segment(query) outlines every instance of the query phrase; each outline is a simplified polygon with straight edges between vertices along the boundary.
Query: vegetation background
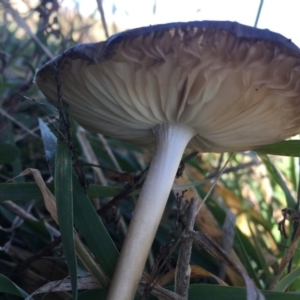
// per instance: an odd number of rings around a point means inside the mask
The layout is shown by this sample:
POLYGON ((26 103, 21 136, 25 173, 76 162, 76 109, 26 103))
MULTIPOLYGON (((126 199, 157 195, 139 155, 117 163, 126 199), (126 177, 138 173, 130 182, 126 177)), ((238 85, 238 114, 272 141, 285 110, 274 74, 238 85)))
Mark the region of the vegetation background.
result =
MULTIPOLYGON (((63 9, 58 0, 14 1, 0 0, 0 235, 0 299, 30 299, 29 294, 35 299, 105 299, 106 290, 131 217, 142 180, 142 175, 150 162, 151 150, 141 148, 104 136, 86 132, 71 120, 73 152, 73 162, 77 177, 70 175, 56 181, 54 193, 55 161, 66 160, 71 161, 70 153, 61 137, 56 142, 58 113, 32 83, 36 69, 52 57, 77 43, 98 41, 126 28, 119 28, 117 23, 107 24, 101 0, 95 1, 95 14, 83 17, 78 10, 63 9), (60 228, 57 224, 57 213, 53 201, 54 195, 58 198, 67 198, 62 202, 57 202, 60 228), (106 209, 109 202, 118 203, 117 208, 106 209), (85 182, 83 173, 88 184, 87 195, 81 184, 85 182), (76 234, 70 226, 69 220, 75 220, 76 234), (73 180, 73 190, 67 188, 73 180), (74 239, 77 254, 74 258, 74 239)), ((180 299, 173 293, 174 275, 180 246, 187 242, 180 237, 186 225, 190 199, 206 200, 195 219, 195 230, 202 233, 194 243, 191 259, 191 283, 189 287, 189 299, 215 299, 256 299, 258 287, 268 299, 298 299, 300 291, 299 218, 299 175, 298 158, 300 154, 299 141, 293 140, 246 153, 224 154, 199 154, 185 161, 185 168, 181 177, 177 178, 151 252, 141 286, 146 287, 144 294, 136 299, 180 299), (286 156, 267 156, 267 154, 282 154, 286 156)))

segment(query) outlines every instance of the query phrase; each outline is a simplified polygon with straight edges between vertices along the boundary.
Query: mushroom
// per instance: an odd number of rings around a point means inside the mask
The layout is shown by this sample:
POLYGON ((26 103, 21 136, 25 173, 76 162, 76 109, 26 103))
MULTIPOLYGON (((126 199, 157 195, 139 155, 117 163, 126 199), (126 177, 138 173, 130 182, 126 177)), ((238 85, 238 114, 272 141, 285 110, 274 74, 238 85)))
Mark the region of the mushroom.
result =
POLYGON ((280 35, 267 30, 253 28, 232 22, 196 21, 197 22, 164 24, 135 29, 114 35, 104 42, 78 45, 66 51, 44 65, 36 74, 35 81, 47 98, 54 102, 57 98, 55 81, 52 70, 53 65, 60 61, 62 85, 63 100, 69 104, 70 113, 85 129, 144 145, 155 143, 155 152, 145 181, 142 188, 118 262, 107 299, 112 300, 120 299, 129 300, 134 297, 150 249, 158 227, 183 153, 186 147, 203 152, 243 151, 283 140, 300 132, 300 50, 291 41, 280 35))

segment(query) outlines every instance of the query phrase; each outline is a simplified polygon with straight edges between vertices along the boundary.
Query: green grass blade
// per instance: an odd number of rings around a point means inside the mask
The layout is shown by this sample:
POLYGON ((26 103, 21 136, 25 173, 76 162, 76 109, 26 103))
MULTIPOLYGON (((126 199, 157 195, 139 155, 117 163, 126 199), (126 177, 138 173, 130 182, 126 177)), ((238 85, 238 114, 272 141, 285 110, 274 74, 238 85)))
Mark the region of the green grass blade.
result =
POLYGON ((298 187, 298 175, 297 173, 296 160, 298 165, 300 159, 292 157, 289 159, 289 172, 291 179, 291 181, 293 185, 293 189, 296 191, 298 187))
POLYGON ((55 167, 55 192, 57 211, 60 230, 61 231, 62 241, 67 262, 72 286, 72 293, 75 300, 77 299, 77 260, 75 250, 73 226, 73 197, 72 174, 72 154, 70 150, 62 139, 57 139, 55 167))
POLYGON ((0 274, 0 293, 2 293, 14 295, 19 296, 24 298, 28 296, 28 294, 20 288, 9 279, 5 276, 0 274))
POLYGON ((90 200, 86 195, 84 190, 77 181, 73 186, 74 190, 73 198, 74 204, 74 218, 75 224, 78 229, 82 235, 85 239, 88 245, 90 250, 95 256, 97 260, 100 264, 105 273, 111 278, 114 272, 114 271, 118 257, 118 252, 115 246, 101 220, 97 214, 90 200))
POLYGON ((51 131, 48 126, 44 123, 42 119, 38 119, 41 133, 44 145, 45 153, 50 172, 51 172, 52 176, 54 176, 55 168, 55 163, 56 145, 56 140, 57 140, 55 136, 51 131))
POLYGON ((235 233, 236 231, 235 247, 239 255, 239 257, 243 263, 244 267, 246 268, 248 273, 258 288, 261 288, 261 284, 257 275, 257 273, 250 261, 249 256, 256 261, 260 262, 259 258, 258 258, 253 246, 249 240, 243 234, 237 227, 235 233))
POLYGON ((284 292, 294 281, 300 277, 300 267, 294 270, 283 278, 283 279, 280 280, 273 290, 276 291, 280 292, 284 292))
POLYGON ((280 173, 270 160, 268 156, 263 154, 258 155, 260 156, 267 169, 271 179, 279 185, 283 191, 285 195, 286 201, 288 207, 295 207, 295 200, 292 195, 290 191, 282 177, 280 173))
MULTIPOLYGON (((199 300, 224 299, 237 300, 246 299, 246 288, 227 286, 221 286, 213 284, 191 284, 189 288, 189 300, 199 300)), ((263 295, 265 296, 266 300, 295 300, 299 299, 299 294, 286 293, 270 291, 262 290, 263 295)), ((78 300, 81 299, 100 300, 105 299, 106 295, 105 291, 101 290, 89 290, 91 291, 86 291, 79 294, 78 300)), ((173 287, 168 287, 168 289, 173 291, 173 287)), ((150 299, 158 299, 152 296, 151 295, 150 299)), ((73 297, 68 300, 73 300, 73 297)))
MULTIPOLYGON (((192 284, 189 288, 189 300, 197 300, 201 298, 201 300, 221 299, 225 299, 236 300, 246 299, 246 288, 235 287, 229 286, 223 286, 204 284, 192 284)), ((270 291, 261 290, 266 299, 267 300, 295 300, 299 299, 299 294, 286 293, 270 291)))
MULTIPOLYGON (((42 193, 41 192, 37 184, 33 182, 31 183, 0 183, 0 202, 4 201, 9 200, 16 202, 19 202, 25 200, 30 200, 35 199, 39 200, 43 199, 42 193)), ((47 186, 53 193, 54 189, 54 184, 47 184, 47 186)))
MULTIPOLYGON (((250 230, 255 247, 254 248, 255 250, 261 266, 265 276, 266 276, 268 282, 270 282, 273 280, 273 276, 270 271, 269 269, 269 265, 262 251, 262 246, 259 242, 257 237, 258 236, 254 234, 253 229, 252 230, 250 223, 249 225, 250 221, 248 218, 248 226, 250 230)), ((257 231, 256 234, 259 234, 257 231)))
POLYGON ((267 154, 285 156, 300 157, 300 141, 298 140, 287 140, 289 141, 285 141, 272 144, 261 147, 259 147, 261 148, 254 150, 260 154, 267 154))
MULTIPOLYGON (((90 250, 94 255, 96 259, 108 277, 112 277, 118 257, 118 252, 106 229, 91 203, 84 190, 73 175, 73 197, 74 221, 75 225, 85 240, 90 250)), ((56 138, 44 122, 40 120, 40 126, 45 149, 46 155, 50 169, 54 170, 55 160, 54 161, 56 138)))
MULTIPOLYGON (((15 202, 19 202, 23 200, 30 200, 34 199, 38 200, 42 200, 43 198, 42 194, 37 184, 33 182, 26 183, 0 183, 0 202, 3 201, 10 200, 15 202)), ((88 198, 101 197, 113 197, 120 193, 123 189, 116 187, 106 186, 91 184, 88 188, 88 198)), ((47 183, 46 185, 49 190, 54 193, 54 183, 47 183)), ((136 194, 138 192, 134 192, 132 195, 136 194)))
MULTIPOLYGON (((18 157, 13 161, 11 163, 12 168, 13 172, 12 171, 13 176, 16 176, 22 172, 22 163, 20 157, 20 155, 18 155, 18 157)), ((12 123, 10 120, 6 123, 8 124, 7 129, 8 141, 15 146, 14 135, 12 123)), ((24 178, 20 177, 19 177, 14 181, 19 182, 24 182, 24 178)), ((17 147, 18 151, 20 150, 17 147)))
POLYGON ((0 145, 0 165, 13 162, 19 156, 20 152, 18 148, 15 145, 7 143, 5 143, 0 145))

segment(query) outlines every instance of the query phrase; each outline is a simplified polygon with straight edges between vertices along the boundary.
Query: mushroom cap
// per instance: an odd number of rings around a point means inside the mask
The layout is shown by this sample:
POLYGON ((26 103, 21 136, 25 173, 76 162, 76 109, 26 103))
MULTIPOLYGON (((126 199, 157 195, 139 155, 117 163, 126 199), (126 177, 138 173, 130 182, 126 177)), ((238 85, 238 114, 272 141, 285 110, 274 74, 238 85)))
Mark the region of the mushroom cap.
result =
POLYGON ((70 114, 87 130, 130 141, 140 144, 148 144, 154 141, 152 130, 156 125, 165 123, 182 124, 192 127, 197 133, 189 143, 189 147, 204 152, 244 151, 279 141, 300 132, 300 49, 289 40, 279 34, 266 30, 258 29, 232 22, 202 21, 164 24, 130 30, 114 35, 104 42, 78 45, 67 50, 48 62, 36 73, 35 82, 47 98, 54 102, 57 102, 57 86, 53 70, 55 65, 59 65, 62 87, 63 100, 69 104, 70 114))

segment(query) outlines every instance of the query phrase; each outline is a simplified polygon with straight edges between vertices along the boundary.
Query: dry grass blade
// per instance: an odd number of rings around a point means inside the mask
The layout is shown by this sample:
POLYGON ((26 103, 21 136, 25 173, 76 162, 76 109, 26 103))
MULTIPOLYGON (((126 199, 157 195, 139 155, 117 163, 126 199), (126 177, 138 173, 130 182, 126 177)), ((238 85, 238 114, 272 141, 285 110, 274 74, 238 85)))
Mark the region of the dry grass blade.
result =
MULTIPOLYGON (((226 253, 229 255, 230 252, 232 248, 234 240, 234 233, 235 235, 234 225, 236 221, 236 215, 235 215, 228 209, 227 208, 225 221, 222 230, 222 241, 223 245, 222 246, 226 253)), ((221 262, 219 274, 219 277, 223 279, 225 278, 225 266, 224 262, 221 262)))
MULTIPOLYGON (((103 286, 108 287, 109 282, 106 276, 101 269, 97 264, 89 252, 88 252, 76 233, 75 231, 75 246, 77 254, 80 259, 91 275, 95 277, 103 286)), ((56 205, 55 201, 55 197, 47 187, 39 171, 40 170, 32 169, 28 168, 22 172, 19 176, 23 176, 25 175, 32 174, 37 184, 41 191, 44 198, 44 202, 47 209, 50 214, 58 225, 58 219, 56 205)))
MULTIPOLYGON (((12 232, 17 228, 21 226, 24 222, 24 218, 20 217, 17 213, 17 215, 13 221, 11 227, 7 228, 2 228, 4 227, 0 226, 0 229, 5 232, 12 232)), ((11 210, 10 208, 12 207, 11 203, 9 201, 4 201, 1 205, 11 210)), ((33 205, 33 202, 30 202, 27 208, 28 212, 25 212, 27 211, 23 210, 26 214, 27 213, 32 209, 33 205)), ((16 211, 16 207, 14 207, 15 209, 16 211)))
POLYGON ((114 154, 108 144, 106 140, 102 134, 98 134, 98 136, 104 148, 107 152, 115 167, 117 171, 121 173, 122 172, 123 172, 114 154))
POLYGON ((192 231, 188 233, 194 240, 196 242, 202 247, 210 254, 218 259, 223 262, 231 268, 244 279, 247 287, 247 300, 261 300, 265 299, 261 292, 257 289, 250 278, 247 274, 246 271, 230 258, 226 252, 215 242, 211 238, 205 234, 200 232, 192 231))
POLYGON ((54 195, 51 192, 47 187, 41 175, 39 170, 30 168, 27 168, 17 176, 15 178, 11 179, 11 181, 18 177, 25 176, 31 174, 33 175, 34 179, 36 182, 42 193, 46 207, 49 212, 56 223, 58 223, 58 219, 56 210, 55 199, 54 195))
MULTIPOLYGON (((37 290, 25 299, 26 300, 32 299, 33 296, 36 295, 43 293, 56 292, 62 292, 71 291, 72 289, 71 283, 70 279, 66 278, 66 279, 51 282, 44 285, 37 290)), ((78 278, 78 289, 81 290, 98 289, 102 287, 99 284, 94 278, 90 277, 80 277, 82 278, 78 278)))
MULTIPOLYGON (((185 300, 187 299, 171 291, 165 289, 158 285, 154 285, 151 290, 151 294, 155 296, 160 300, 185 300)), ((141 281, 139 285, 143 287, 147 286, 147 282, 143 281, 141 281)))
POLYGON ((100 267, 96 262, 90 253, 86 248, 85 246, 80 240, 76 232, 75 233, 75 246, 78 257, 80 258, 83 264, 89 272, 89 273, 97 280, 98 286, 100 282, 102 286, 103 287, 107 289, 109 286, 109 280, 100 267))
MULTIPOLYGON (((96 156, 86 136, 86 131, 82 128, 80 127, 77 132, 77 137, 80 144, 87 160, 88 162, 89 163, 97 165, 98 163, 97 157, 96 156)), ((99 180, 103 185, 107 185, 107 181, 101 169, 99 168, 95 168, 94 171, 97 176, 99 180)))
MULTIPOLYGON (((25 220, 36 221, 38 221, 38 219, 33 216, 33 215, 26 211, 22 208, 13 202, 11 201, 5 201, 1 203, 1 204, 11 211, 13 212, 21 218, 25 220)), ((60 232, 57 229, 45 222, 45 225, 49 231, 54 237, 58 237, 60 236, 60 232)))
POLYGON ((209 272, 205 269, 199 266, 195 265, 191 265, 191 277, 194 278, 202 278, 209 277, 213 278, 217 281, 219 285, 226 286, 228 286, 228 284, 226 283, 220 278, 209 272))
MULTIPOLYGON (((33 293, 24 299, 26 300, 30 300, 34 299, 33 296, 34 296, 41 293, 46 293, 55 292, 53 291, 58 290, 63 283, 64 282, 62 279, 61 281, 57 281, 48 283, 37 290, 33 293)), ((61 289, 58 291, 64 291, 67 289, 61 289)), ((71 284, 70 285, 71 287, 71 284)))
MULTIPOLYGON (((219 284, 220 285, 224 286, 228 286, 228 284, 223 281, 223 280, 211 273, 205 269, 199 266, 195 265, 191 265, 191 278, 205 278, 210 277, 215 279, 219 284)), ((164 286, 168 284, 170 282, 174 280, 175 276, 176 269, 173 269, 167 273, 156 282, 161 286, 164 286)))

